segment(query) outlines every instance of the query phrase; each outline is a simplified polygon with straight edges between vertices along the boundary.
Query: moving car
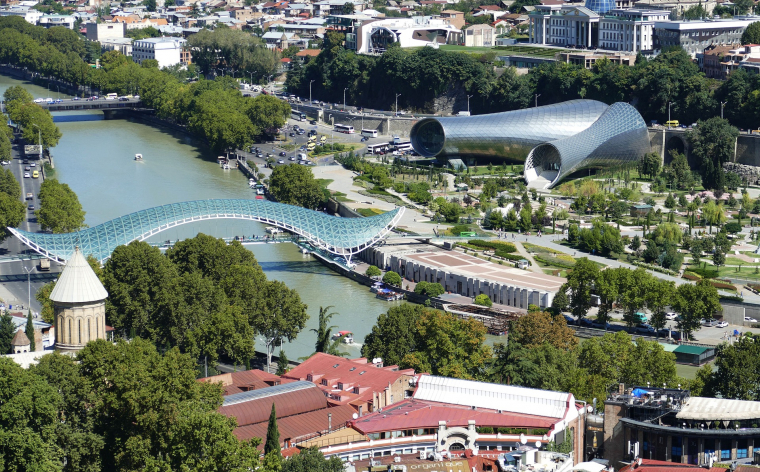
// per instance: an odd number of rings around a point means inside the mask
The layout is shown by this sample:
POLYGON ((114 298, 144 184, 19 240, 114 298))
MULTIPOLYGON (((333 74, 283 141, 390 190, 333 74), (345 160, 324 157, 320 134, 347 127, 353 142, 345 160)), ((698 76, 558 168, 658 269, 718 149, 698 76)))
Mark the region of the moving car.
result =
POLYGON ((279 155, 279 156, 284 157, 288 154, 287 153, 283 151, 284 152, 280 152, 279 155))
POLYGON ((636 330, 637 333, 648 335, 653 335, 657 333, 657 332, 651 325, 644 323, 640 323, 642 324, 637 325, 636 330))
POLYGON ((278 164, 284 164, 284 160, 282 159, 278 159, 278 164))
POLYGON ((295 156, 293 156, 289 157, 290 162, 291 161, 295 161, 296 160, 295 156))
POLYGON ((35 179, 39 178, 39 173, 38 171, 34 171, 32 174, 32 178, 36 178, 35 179))
POLYGON ((35 209, 35 205, 33 204, 29 204, 28 206, 28 210, 30 211, 34 211, 35 209))
POLYGON ((29 172, 25 172, 24 174, 24 178, 30 178, 31 176, 29 172))
POLYGON ((30 166, 26 166, 24 170, 28 172, 32 171, 31 170, 31 167, 30 166))

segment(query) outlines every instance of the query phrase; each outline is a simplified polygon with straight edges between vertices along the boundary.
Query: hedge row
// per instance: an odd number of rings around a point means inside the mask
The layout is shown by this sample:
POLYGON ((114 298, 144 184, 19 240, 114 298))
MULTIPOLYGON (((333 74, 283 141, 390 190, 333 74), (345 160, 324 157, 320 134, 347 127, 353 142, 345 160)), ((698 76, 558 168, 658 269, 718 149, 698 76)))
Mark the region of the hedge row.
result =
POLYGON ((535 260, 553 266, 568 269, 572 269, 576 263, 571 263, 556 257, 541 254, 537 254, 533 256, 535 260))
POLYGON ((512 253, 516 252, 516 248, 513 243, 482 240, 469 240, 468 244, 473 246, 492 249, 508 253, 512 253))

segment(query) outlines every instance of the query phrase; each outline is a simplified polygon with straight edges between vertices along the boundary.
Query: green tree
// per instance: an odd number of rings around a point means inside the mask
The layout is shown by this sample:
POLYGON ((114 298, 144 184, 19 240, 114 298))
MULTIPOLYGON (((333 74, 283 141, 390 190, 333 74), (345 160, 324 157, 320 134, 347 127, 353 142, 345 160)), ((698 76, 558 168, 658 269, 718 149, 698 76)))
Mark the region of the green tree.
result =
POLYGON ((417 322, 423 311, 423 306, 414 304, 404 303, 398 306, 390 308, 387 313, 380 314, 370 333, 365 338, 361 351, 361 355, 369 359, 377 357, 384 359, 384 365, 401 365, 402 361, 407 353, 412 352, 416 349, 415 331, 417 322))
POLYGON ((639 163, 639 174, 646 175, 653 179, 658 175, 660 169, 660 165, 661 159, 659 154, 652 152, 644 155, 639 163))
POLYGON ((558 315, 565 311, 569 305, 569 300, 565 291, 560 289, 555 296, 552 302, 552 306, 551 307, 555 314, 558 315))
POLYGON ((725 265, 726 260, 726 256, 724 252, 720 249, 716 248, 715 252, 714 252, 712 260, 715 267, 719 269, 721 266, 725 265))
POLYGON ((474 302, 475 305, 485 306, 487 307, 491 307, 493 303, 491 299, 485 294, 480 294, 475 297, 474 302))
POLYGON ((34 331, 34 327, 32 319, 32 314, 30 309, 28 312, 26 324, 25 329, 25 333, 28 338, 30 342, 30 352, 36 351, 35 335, 34 331))
POLYGON ((530 231, 532 224, 532 214, 530 205, 524 205, 519 214, 519 220, 518 225, 520 229, 524 232, 530 231))
POLYGON ((415 293, 422 295, 426 295, 430 297, 437 297, 445 293, 443 286, 439 283, 420 281, 422 282, 418 282, 414 289, 415 293))
POLYGON ((436 310, 424 309, 418 319, 415 328, 415 350, 406 354, 403 359, 401 365, 409 368, 413 368, 419 372, 429 372, 434 375, 447 376, 458 378, 470 379, 479 378, 485 368, 486 363, 492 356, 491 349, 484 344, 486 331, 483 324, 473 319, 462 320, 449 313, 436 310))
POLYGON ((569 291, 570 299, 570 310, 573 316, 579 320, 585 316, 591 306, 591 291, 593 284, 597 278, 599 273, 598 265, 586 258, 579 258, 573 268, 573 271, 568 275, 566 285, 560 290, 569 291))
POLYGON ((393 271, 387 271, 383 277, 382 281, 387 284, 400 287, 402 280, 400 275, 393 271))
POLYGON ((671 306, 680 316, 678 323, 678 330, 686 334, 687 338, 690 337, 691 333, 699 329, 701 319, 712 319, 714 315, 720 308, 719 298, 717 290, 708 280, 703 279, 694 284, 686 284, 680 285, 676 288, 674 298, 671 306))
POLYGON ((8 354, 11 349, 11 343, 15 333, 15 325, 10 316, 4 312, 0 316, 0 354, 8 354))
POLYGON ((273 402, 268 424, 266 438, 264 448, 264 454, 266 455, 271 453, 280 454, 281 446, 280 447, 279 430, 277 424, 277 420, 275 404, 273 402))
POLYGON ((327 460, 322 453, 317 447, 303 448, 299 453, 292 456, 282 463, 282 472, 343 472, 344 468, 343 462, 336 456, 332 456, 327 460))
POLYGON ((703 184, 706 188, 723 189, 725 185, 725 174, 722 167, 723 163, 727 162, 733 157, 736 138, 739 134, 738 129, 730 125, 728 121, 717 116, 704 121, 700 120, 696 128, 687 132, 686 136, 693 154, 700 162, 700 170, 703 180, 703 184))
POLYGON ((365 275, 369 277, 377 277, 381 275, 382 274, 381 270, 377 267, 373 265, 371 265, 365 270, 365 275))
POLYGON ((732 344, 723 343, 718 346, 715 363, 716 368, 708 382, 708 393, 723 398, 756 401, 760 398, 760 352, 760 345, 752 339, 747 337, 742 337, 732 344))
POLYGON ((42 184, 38 195, 40 203, 40 209, 35 212, 39 223, 43 230, 49 230, 55 233, 66 233, 78 231, 84 227, 85 214, 76 194, 70 188, 67 184, 63 184, 54 179, 46 179, 42 184))
POLYGON ((0 161, 11 161, 11 153, 12 147, 10 139, 8 135, 5 131, 8 127, 3 124, 0 127, 0 161))
POLYGON ((145 69, 149 69, 151 68, 156 69, 160 66, 159 65, 158 61, 154 59, 143 59, 141 63, 141 67, 145 69))
POLYGON ((351 2, 347 2, 343 5, 342 9, 342 13, 345 15, 350 15, 354 14, 354 4, 351 2))
POLYGON ((275 345, 283 340, 292 341, 305 326, 308 316, 306 310, 307 306, 302 301, 297 291, 288 288, 284 283, 277 281, 268 281, 263 290, 262 305, 259 316, 252 320, 251 323, 255 330, 264 337, 268 350, 267 367, 271 365, 271 356, 275 345))
POLYGON ((529 349, 535 348, 544 344, 548 344, 558 349, 566 351, 573 349, 578 343, 574 330, 568 327, 565 318, 561 316, 553 316, 548 313, 538 311, 529 313, 510 323, 510 327, 509 331, 510 341, 516 340, 522 345, 529 349))
POLYGON ((299 206, 310 209, 317 209, 325 202, 325 195, 318 183, 314 178, 312 171, 307 166, 287 165, 275 167, 269 179, 269 191, 278 202, 299 206))
POLYGON ((312 329, 311 331, 317 333, 317 340, 315 344, 315 352, 320 353, 325 353, 337 356, 344 356, 345 354, 340 351, 339 348, 342 338, 332 339, 332 330, 336 326, 327 326, 335 312, 328 312, 331 307, 333 306, 319 307, 319 321, 317 329, 312 329))
POLYGON ((746 28, 741 37, 741 42, 743 45, 750 44, 760 44, 760 22, 751 22, 746 28))
POLYGON ((276 375, 280 376, 284 374, 288 371, 289 367, 289 361, 285 352, 281 350, 278 357, 276 375))

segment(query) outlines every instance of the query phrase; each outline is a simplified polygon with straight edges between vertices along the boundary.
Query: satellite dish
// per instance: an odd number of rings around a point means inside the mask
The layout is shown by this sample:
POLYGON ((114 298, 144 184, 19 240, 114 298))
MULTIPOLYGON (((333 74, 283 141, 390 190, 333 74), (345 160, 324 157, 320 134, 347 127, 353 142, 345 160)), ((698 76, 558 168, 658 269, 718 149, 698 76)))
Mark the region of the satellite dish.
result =
POLYGON ((354 420, 358 418, 358 414, 357 413, 353 413, 352 417, 354 420))
POLYGON ((589 405, 588 404, 587 409, 588 413, 592 413, 593 411, 593 406, 589 405))
POLYGON ((527 439, 525 435, 526 434, 521 434, 520 437, 520 441, 524 446, 527 442, 527 439))
POLYGON ((536 441, 535 444, 536 448, 540 448, 542 443, 540 442, 542 441, 536 441))

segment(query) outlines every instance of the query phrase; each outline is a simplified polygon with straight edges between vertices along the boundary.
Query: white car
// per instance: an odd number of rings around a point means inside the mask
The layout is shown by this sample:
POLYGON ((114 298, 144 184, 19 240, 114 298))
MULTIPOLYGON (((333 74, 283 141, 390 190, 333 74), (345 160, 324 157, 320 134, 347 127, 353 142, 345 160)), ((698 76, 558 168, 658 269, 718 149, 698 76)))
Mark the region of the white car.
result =
POLYGON ((38 98, 34 100, 34 103, 42 103, 46 101, 42 98, 38 98))
POLYGON ((35 162, 31 162, 30 165, 31 169, 32 168, 36 167, 36 163, 35 162))
POLYGON ((676 313, 670 312, 665 314, 665 318, 668 320, 672 320, 676 319, 677 315, 676 313))
POLYGON ((719 328, 723 328, 728 327, 728 323, 725 321, 720 321, 715 324, 715 327, 719 328))
POLYGON ((754 318, 745 316, 744 319, 745 322, 757 323, 758 321, 754 318))
POLYGON ((31 176, 29 172, 25 172, 27 173, 24 173, 24 178, 31 178, 31 176))

